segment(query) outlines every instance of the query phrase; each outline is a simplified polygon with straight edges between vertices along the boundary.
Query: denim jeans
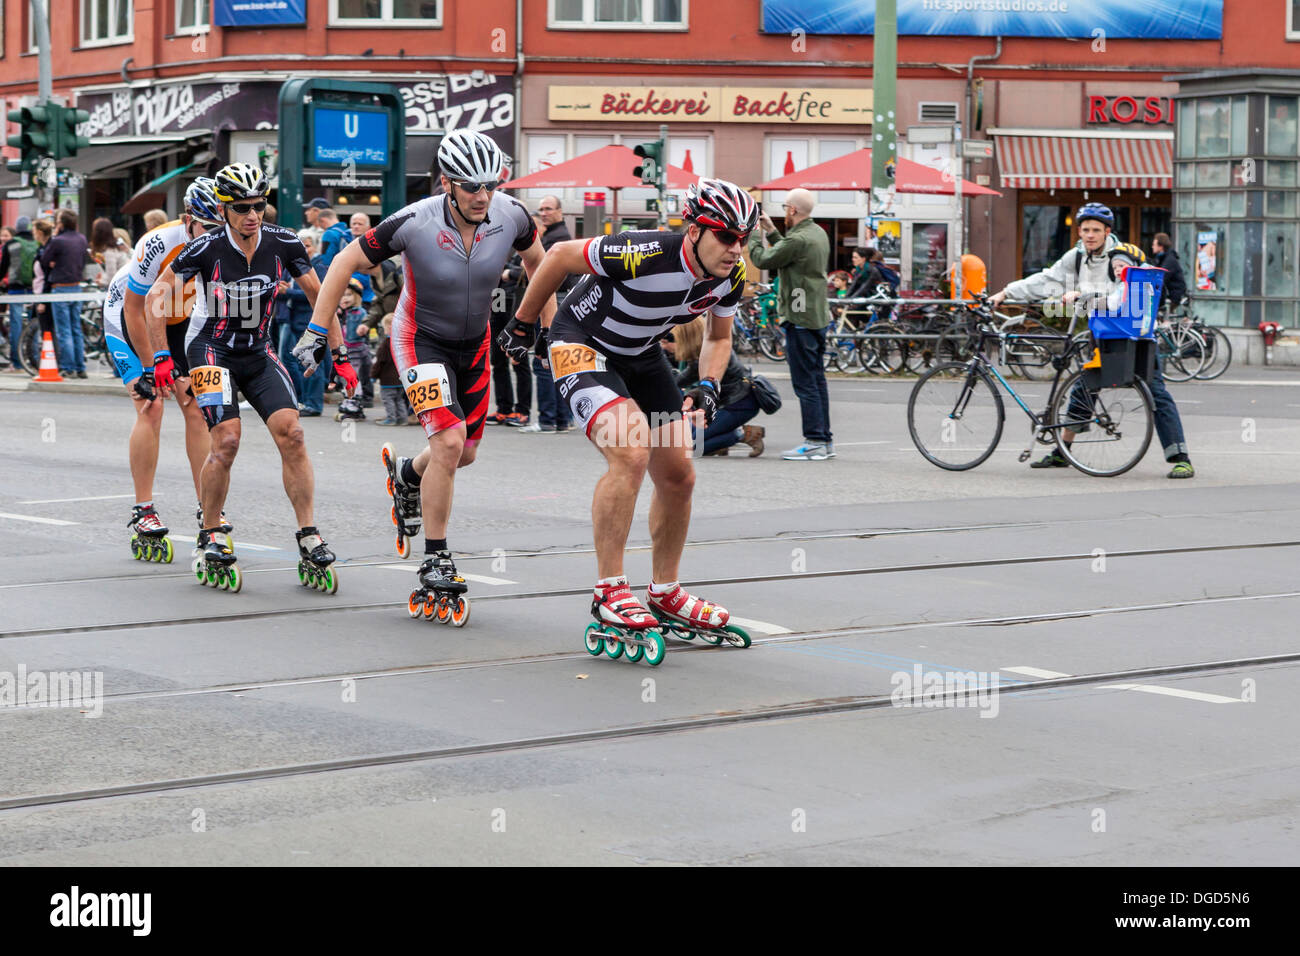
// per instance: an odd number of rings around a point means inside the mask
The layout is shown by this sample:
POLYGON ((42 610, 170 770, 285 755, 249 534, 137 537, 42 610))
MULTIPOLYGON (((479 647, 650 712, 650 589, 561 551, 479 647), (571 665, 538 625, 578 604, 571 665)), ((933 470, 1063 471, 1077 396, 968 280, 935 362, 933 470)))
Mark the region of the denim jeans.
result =
POLYGON ((572 423, 573 417, 567 401, 560 397, 549 369, 542 365, 541 360, 534 356, 532 360, 533 373, 536 383, 538 414, 538 423, 543 426, 563 427, 572 423))
POLYGON ((717 411, 712 422, 705 431, 703 452, 710 452, 731 446, 742 440, 743 436, 742 426, 758 415, 760 410, 756 400, 751 394, 717 411))
MULTIPOLYGON (((84 340, 81 325, 81 303, 76 301, 66 301, 49 303, 53 316, 58 355, 58 364, 62 372, 85 372, 84 340)), ((81 291, 78 284, 54 285, 49 291, 53 293, 81 291)))
POLYGON ((292 354, 292 350, 296 344, 299 337, 294 335, 288 323, 281 323, 278 352, 281 361, 289 372, 295 392, 301 402, 303 401, 304 383, 301 366, 292 354))
POLYGON ((1178 409, 1163 380, 1159 356, 1157 355, 1154 374, 1150 383, 1150 388, 1154 401, 1155 427, 1167 462, 1179 454, 1189 454, 1178 409))
MULTIPOLYGON (((8 315, 10 352, 11 364, 14 369, 21 369, 25 367, 21 360, 19 341, 26 318, 27 312, 26 304, 10 304, 8 315)), ((8 294, 29 294, 31 289, 12 286, 7 289, 8 294)))
POLYGON ((826 343, 826 329, 807 329, 785 322, 787 360, 790 369, 792 386, 799 401, 802 419, 802 430, 805 441, 817 444, 831 444, 828 386, 822 362, 826 343))

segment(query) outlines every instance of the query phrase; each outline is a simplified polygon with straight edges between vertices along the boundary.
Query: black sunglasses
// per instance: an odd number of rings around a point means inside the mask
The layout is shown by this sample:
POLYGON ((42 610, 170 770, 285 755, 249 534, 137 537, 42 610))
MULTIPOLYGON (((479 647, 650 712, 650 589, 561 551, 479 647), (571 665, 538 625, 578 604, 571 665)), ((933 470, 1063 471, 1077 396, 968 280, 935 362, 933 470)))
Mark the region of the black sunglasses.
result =
POLYGON ((723 245, 729 247, 737 243, 744 243, 747 239, 750 233, 738 233, 727 230, 714 229, 710 230, 723 245))
POLYGON ((456 186, 468 193, 474 195, 483 190, 489 193, 494 192, 496 188, 500 185, 500 181, 480 182, 457 181, 453 180, 456 186))
POLYGON ((266 209, 268 203, 264 200, 248 203, 234 203, 229 207, 239 215, 246 215, 251 212, 263 213, 266 209))

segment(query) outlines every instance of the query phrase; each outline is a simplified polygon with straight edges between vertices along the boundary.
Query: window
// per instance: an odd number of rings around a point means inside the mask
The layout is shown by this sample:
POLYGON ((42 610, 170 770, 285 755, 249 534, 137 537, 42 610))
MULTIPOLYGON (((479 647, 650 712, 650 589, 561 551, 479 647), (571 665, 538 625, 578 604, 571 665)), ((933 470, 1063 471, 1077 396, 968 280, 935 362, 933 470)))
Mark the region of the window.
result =
POLYGON ((1289 40, 1300 40, 1300 0, 1287 0, 1287 13, 1286 38, 1289 40))
POLYGON ((1199 100, 1196 105, 1196 155, 1200 157, 1228 156, 1230 143, 1229 97, 1213 97, 1199 100))
POLYGON ((688 0, 549 0, 548 27, 567 29, 687 29, 688 0))
POLYGON ((132 20, 132 0, 81 0, 81 46, 108 45, 129 42, 133 39, 132 20))
MULTIPOLYGON (((32 53, 37 52, 35 20, 32 14, 32 8, 30 2, 22 4, 23 14, 27 24, 27 52, 32 53)), ((49 0, 44 0, 44 7, 48 22, 49 0)))
POLYGON ((1297 152, 1297 97, 1280 96, 1270 95, 1267 99, 1267 114, 1265 152, 1272 155, 1296 156, 1297 152))
POLYGON ((176 19, 175 30, 177 34, 200 33, 209 31, 210 23, 210 0, 175 0, 176 19))
POLYGON ((441 0, 330 0, 330 25, 353 27, 386 27, 397 26, 442 27, 441 10, 441 0))
POLYGON ((1265 223, 1264 261, 1264 294, 1270 296, 1294 296, 1296 292, 1296 223, 1265 223))
POLYGON ((1056 261, 1069 249, 1072 242, 1071 230, 1067 222, 1072 211, 1070 207, 1053 205, 1027 205, 1022 208, 1022 226, 1021 275, 1029 275, 1037 272, 1056 261))

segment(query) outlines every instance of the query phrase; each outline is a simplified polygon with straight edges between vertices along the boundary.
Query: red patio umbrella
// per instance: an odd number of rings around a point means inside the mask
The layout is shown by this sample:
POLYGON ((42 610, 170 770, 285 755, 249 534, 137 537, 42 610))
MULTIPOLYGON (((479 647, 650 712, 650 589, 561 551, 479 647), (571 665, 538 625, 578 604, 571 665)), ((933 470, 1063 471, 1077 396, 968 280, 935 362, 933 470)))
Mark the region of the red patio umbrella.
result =
MULTIPOLYGON (((761 190, 787 190, 795 188, 804 188, 812 190, 869 190, 871 186, 871 148, 863 148, 847 155, 794 172, 755 187, 761 190)), ((898 192, 929 194, 954 194, 956 182, 947 180, 940 171, 908 159, 901 158, 897 161, 895 187, 898 192)), ((999 192, 962 179, 962 195, 971 196, 991 195, 1000 196, 999 192)))
MULTIPOLYGON (((645 186, 631 171, 643 162, 629 147, 612 144, 589 153, 504 183, 502 188, 602 188, 611 190, 614 194, 612 209, 613 218, 617 223, 618 193, 622 188, 635 188, 645 186)), ((699 179, 699 175, 670 164, 667 168, 667 186, 671 189, 684 189, 699 179)))

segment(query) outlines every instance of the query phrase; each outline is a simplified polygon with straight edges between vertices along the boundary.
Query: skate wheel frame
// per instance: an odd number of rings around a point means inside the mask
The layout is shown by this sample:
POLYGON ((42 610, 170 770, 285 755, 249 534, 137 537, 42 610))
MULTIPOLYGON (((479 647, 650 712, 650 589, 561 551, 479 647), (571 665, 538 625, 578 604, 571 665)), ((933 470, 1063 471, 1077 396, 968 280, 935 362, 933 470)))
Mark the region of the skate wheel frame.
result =
POLYGON ((338 576, 332 567, 320 568, 315 565, 300 560, 298 567, 298 573, 299 581, 303 586, 318 590, 331 595, 338 591, 338 576))
POLYGON ((612 660, 624 655, 631 664, 644 660, 652 666, 657 666, 665 659, 666 645, 662 634, 654 628, 638 630, 625 630, 609 624, 592 623, 588 625, 584 637, 584 646, 588 653, 595 657, 604 655, 612 660))

